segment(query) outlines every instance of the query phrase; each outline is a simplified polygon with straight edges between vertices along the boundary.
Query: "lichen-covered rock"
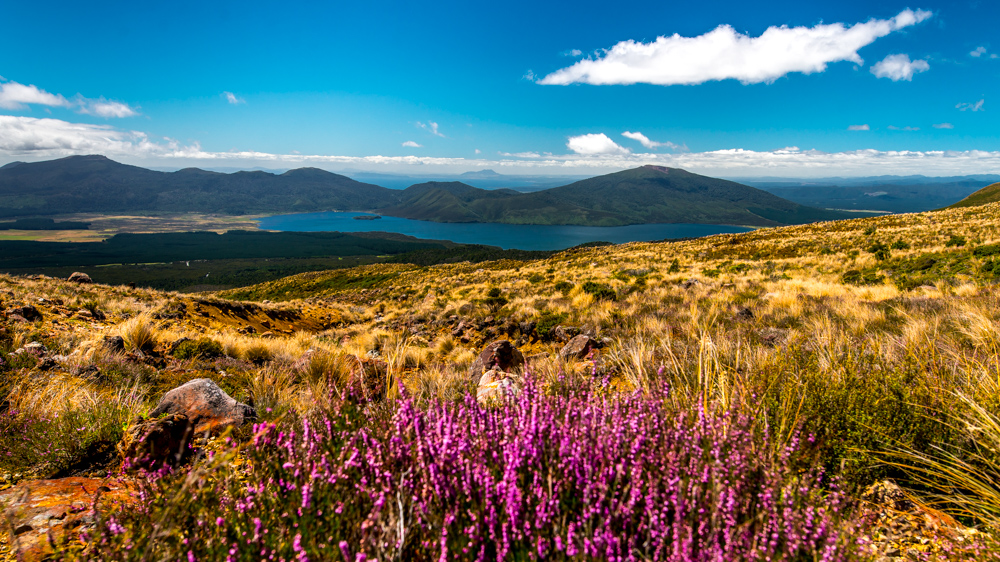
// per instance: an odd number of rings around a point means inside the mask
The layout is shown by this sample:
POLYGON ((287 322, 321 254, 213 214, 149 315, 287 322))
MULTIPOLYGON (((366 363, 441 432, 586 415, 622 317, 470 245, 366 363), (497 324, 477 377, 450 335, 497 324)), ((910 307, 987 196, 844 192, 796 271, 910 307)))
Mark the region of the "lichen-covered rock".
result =
POLYGON ((43 316, 39 310, 33 305, 26 305, 12 308, 8 311, 8 316, 16 316, 29 322, 35 322, 43 320, 43 316))
POLYGON ((483 405, 489 405, 499 403, 517 397, 520 392, 520 387, 511 373, 504 372, 496 367, 485 372, 480 379, 477 389, 477 401, 483 405))
POLYGON ((486 346, 470 367, 468 372, 470 379, 474 382, 479 381, 484 372, 496 368, 506 372, 512 372, 522 369, 524 364, 524 358, 521 352, 508 340, 498 340, 486 346))
POLYGON ((0 492, 0 519, 6 523, 3 530, 8 536, 7 542, 16 559, 30 562, 45 559, 53 554, 52 542, 58 547, 64 547, 71 543, 80 544, 80 533, 93 529, 100 515, 116 511, 121 507, 135 502, 139 490, 131 480, 71 477, 61 479, 27 481, 0 492))
POLYGON ((139 419, 126 430, 123 440, 119 444, 119 449, 123 462, 123 467, 127 470, 143 469, 152 471, 167 466, 176 466, 184 462, 190 454, 191 450, 189 446, 194 433, 194 427, 187 416, 183 414, 169 414, 161 418, 139 419))
POLYGON ((239 426, 256 418, 256 413, 252 406, 240 403, 231 397, 210 379, 194 379, 166 393, 151 413, 149 417, 154 418, 164 414, 184 414, 193 426, 195 434, 220 431, 225 428, 239 426))
POLYGON ((561 349, 559 353, 563 360, 569 361, 574 358, 578 360, 587 358, 593 351, 601 347, 601 343, 586 335, 581 334, 574 337, 561 349))

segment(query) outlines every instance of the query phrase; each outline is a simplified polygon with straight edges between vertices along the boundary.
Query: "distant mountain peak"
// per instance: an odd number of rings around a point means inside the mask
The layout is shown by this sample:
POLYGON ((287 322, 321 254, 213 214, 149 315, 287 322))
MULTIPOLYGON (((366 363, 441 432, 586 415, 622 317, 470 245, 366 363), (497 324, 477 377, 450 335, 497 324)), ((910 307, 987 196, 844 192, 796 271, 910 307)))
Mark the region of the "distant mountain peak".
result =
POLYGON ((467 172, 460 174, 460 178, 475 179, 494 179, 501 178, 503 174, 500 174, 491 169, 483 169, 485 170, 467 172))

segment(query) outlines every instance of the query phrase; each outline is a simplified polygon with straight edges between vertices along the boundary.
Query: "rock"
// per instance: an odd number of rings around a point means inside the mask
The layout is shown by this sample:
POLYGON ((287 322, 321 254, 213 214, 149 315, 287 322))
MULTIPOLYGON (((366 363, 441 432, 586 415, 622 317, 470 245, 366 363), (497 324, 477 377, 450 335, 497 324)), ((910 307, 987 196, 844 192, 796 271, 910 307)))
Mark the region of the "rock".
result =
POLYGON ((125 342, 123 337, 118 335, 113 335, 111 336, 105 336, 101 347, 106 351, 113 353, 125 353, 125 342))
POLYGON ((498 369, 493 369, 484 373, 480 383, 477 388, 477 400, 481 405, 486 405, 498 403, 515 398, 520 395, 520 387, 510 375, 498 369))
POLYGON ((574 337, 560 350, 559 354, 562 359, 568 361, 572 359, 582 360, 586 358, 595 350, 600 348, 601 344, 592 338, 582 334, 574 337))
POLYGON ((577 335, 581 333, 580 327, 558 325, 553 331, 553 333, 558 340, 562 342, 567 342, 577 335))
POLYGON ((759 330, 758 334, 762 343, 770 347, 778 346, 783 344, 787 338, 788 330, 774 327, 767 327, 759 330))
POLYGON ((17 560, 34 561, 46 559, 54 554, 50 539, 58 548, 69 543, 79 545, 80 533, 93 530, 101 513, 114 513, 125 505, 134 504, 138 495, 137 486, 129 480, 73 477, 60 479, 27 481, 0 492, 0 513, 5 523, 3 532, 8 533, 7 542, 17 560))
POLYGON ((699 280, 692 278, 686 280, 681 284, 682 288, 686 289, 690 289, 701 284, 699 280))
POLYGON ((82 284, 92 284, 93 282, 89 275, 81 272, 74 272, 68 277, 68 281, 77 283, 82 284))
POLYGON ((468 372, 471 380, 478 381, 485 371, 497 368, 506 372, 510 372, 521 369, 524 364, 524 358, 520 351, 508 340, 498 340, 485 347, 470 367, 468 372))
POLYGON ((537 321, 524 321, 519 323, 518 327, 522 335, 529 336, 534 332, 537 326, 537 321))
POLYGON ((196 434, 219 431, 227 427, 238 426, 256 418, 256 413, 253 407, 236 401, 209 379, 194 379, 181 386, 167 392, 150 414, 151 419, 166 413, 186 415, 196 434))
POLYGON ((36 355, 41 356, 45 355, 48 351, 46 347, 42 343, 38 342, 29 342, 14 352, 17 353, 32 353, 36 355))
POLYGON ((737 320, 753 320, 755 317, 753 310, 747 307, 743 307, 738 310, 735 316, 737 320))
POLYGON ((167 352, 168 355, 173 355, 177 351, 178 347, 184 343, 192 340, 187 337, 181 337, 180 339, 176 340, 169 345, 167 352))
POLYGON ((25 305, 20 307, 15 307, 9 310, 9 315, 15 315, 19 316, 25 320, 31 322, 35 322, 43 320, 43 316, 34 305, 25 305))
POLYGON ((194 426, 185 414, 169 414, 161 418, 139 419, 127 429, 119 447, 125 470, 142 469, 152 471, 167 466, 176 466, 187 460, 191 452, 189 445, 194 434, 194 426))

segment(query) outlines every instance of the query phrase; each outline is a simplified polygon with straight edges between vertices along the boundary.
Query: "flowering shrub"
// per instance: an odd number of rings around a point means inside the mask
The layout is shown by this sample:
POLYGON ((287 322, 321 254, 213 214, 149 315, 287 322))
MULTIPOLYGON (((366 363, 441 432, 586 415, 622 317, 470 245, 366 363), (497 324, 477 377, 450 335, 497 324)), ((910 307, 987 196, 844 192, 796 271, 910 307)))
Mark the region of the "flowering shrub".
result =
POLYGON ((529 381, 521 396, 496 409, 481 407, 471 396, 458 403, 438 402, 421 409, 405 395, 383 416, 370 417, 347 401, 336 404, 333 411, 298 421, 293 428, 261 423, 245 452, 252 468, 243 474, 232 469, 226 454, 189 474, 163 478, 154 485, 144 513, 127 513, 106 523, 101 539, 102 558, 124 558, 146 552, 150 559, 231 560, 241 559, 314 560, 344 557, 348 560, 473 560, 584 559, 632 560, 845 559, 855 554, 837 518, 844 501, 834 486, 819 488, 819 474, 794 471, 798 441, 782 447, 754 437, 746 416, 705 411, 675 412, 668 407, 665 392, 610 398, 583 392, 544 396, 529 381))

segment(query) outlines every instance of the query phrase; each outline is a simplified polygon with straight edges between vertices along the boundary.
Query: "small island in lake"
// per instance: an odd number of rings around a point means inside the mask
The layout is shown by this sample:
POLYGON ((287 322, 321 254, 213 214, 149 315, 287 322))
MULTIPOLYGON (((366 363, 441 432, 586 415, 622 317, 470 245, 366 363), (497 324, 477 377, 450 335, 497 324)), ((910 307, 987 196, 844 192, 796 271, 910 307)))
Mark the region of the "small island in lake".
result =
POLYGON ((380 215, 357 215, 359 216, 354 216, 353 219, 358 220, 377 220, 382 218, 382 216, 380 215))

